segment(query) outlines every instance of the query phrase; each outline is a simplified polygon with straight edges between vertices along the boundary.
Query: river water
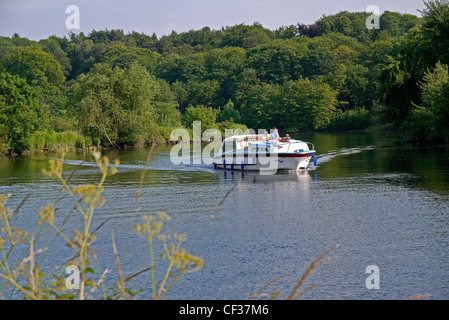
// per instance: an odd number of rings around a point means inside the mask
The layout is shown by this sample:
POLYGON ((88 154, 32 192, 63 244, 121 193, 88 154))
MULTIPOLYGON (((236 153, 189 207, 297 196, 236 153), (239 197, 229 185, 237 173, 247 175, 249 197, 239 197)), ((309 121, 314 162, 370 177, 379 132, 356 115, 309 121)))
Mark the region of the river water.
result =
MULTIPOLYGON (((154 148, 143 182, 141 196, 137 205, 135 199, 149 149, 133 149, 104 152, 111 159, 119 158, 121 162, 118 174, 107 179, 105 186, 106 204, 95 214, 93 225, 99 227, 95 244, 98 261, 93 267, 99 274, 107 268, 111 271, 104 285, 112 286, 117 278, 110 236, 113 230, 125 277, 138 272, 150 266, 148 243, 134 233, 134 225, 141 222, 142 214, 166 212, 172 219, 164 225, 163 233, 187 233, 187 241, 182 245, 189 252, 204 259, 204 266, 200 271, 184 275, 167 295, 167 299, 245 299, 276 279, 259 297, 265 298, 273 291, 279 292, 281 300, 286 298, 313 260, 332 247, 339 246, 327 256, 333 258, 312 272, 300 291, 319 283, 302 299, 402 299, 421 294, 431 294, 431 299, 449 299, 449 150, 445 149, 398 144, 396 133, 344 133, 338 134, 309 134, 296 137, 316 144, 318 166, 301 173, 291 172, 268 176, 251 173, 217 171, 206 165, 174 165, 170 160, 170 145, 154 148), (378 266, 378 282, 373 282, 367 266, 378 266), (368 276, 371 283, 379 283, 379 289, 368 289, 366 283, 368 276)), ((80 222, 79 214, 73 213, 74 201, 61 194, 59 182, 42 174, 42 168, 48 167, 48 159, 57 155, 31 155, 14 159, 0 159, 0 194, 13 194, 7 204, 14 209, 26 198, 13 222, 42 236, 36 246, 50 248, 37 259, 44 268, 64 275, 64 263, 74 255, 62 240, 35 228, 40 208, 57 199, 56 220, 67 233, 80 222)), ((65 156, 64 174, 67 179, 76 168, 70 185, 98 182, 100 175, 89 153, 73 153, 65 156)), ((151 298, 151 272, 144 272, 128 282, 130 290, 143 290, 139 296, 144 299, 151 298)), ((159 281, 165 270, 165 261, 156 260, 156 277, 159 281)), ((161 248, 157 243, 154 248, 159 253, 161 248)))

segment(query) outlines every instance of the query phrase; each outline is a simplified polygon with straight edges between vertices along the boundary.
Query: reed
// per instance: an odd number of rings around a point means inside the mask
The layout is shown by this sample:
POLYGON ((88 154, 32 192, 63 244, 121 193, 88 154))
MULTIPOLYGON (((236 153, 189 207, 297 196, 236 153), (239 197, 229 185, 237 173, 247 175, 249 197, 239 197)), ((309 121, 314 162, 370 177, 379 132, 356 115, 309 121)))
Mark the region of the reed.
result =
POLYGON ((65 132, 43 131, 38 131, 33 134, 30 138, 29 145, 30 150, 35 151, 39 151, 39 150, 52 152, 56 152, 61 149, 65 149, 70 148, 72 149, 77 148, 98 147, 100 145, 100 141, 97 138, 94 142, 92 139, 81 134, 70 131, 65 132))
MULTIPOLYGON (((301 291, 308 277, 316 270, 321 266, 326 263, 332 261, 338 257, 327 257, 330 253, 336 250, 340 245, 336 245, 323 253, 317 258, 313 261, 302 275, 299 281, 295 285, 291 291, 285 299, 288 300, 297 300, 301 298, 313 289, 323 283, 321 282, 317 283, 301 291)), ((269 296, 270 299, 275 300, 280 298, 281 294, 281 290, 272 290, 269 295, 265 293, 266 290, 274 285, 281 279, 287 275, 282 275, 269 283, 265 285, 254 293, 249 299, 260 299, 258 298, 269 296)))
MULTIPOLYGON (((13 225, 12 220, 17 211, 7 207, 7 202, 11 195, 0 197, 0 250, 2 258, 0 260, 0 278, 4 280, 3 286, 0 290, 0 297, 9 285, 13 287, 12 291, 19 292, 22 298, 38 300, 43 299, 93 299, 92 295, 100 285, 104 285, 109 268, 102 272, 95 255, 94 245, 96 238, 96 233, 102 225, 94 229, 92 223, 95 211, 103 206, 106 200, 103 194, 105 188, 104 184, 107 178, 117 173, 119 166, 119 160, 111 163, 109 159, 96 152, 92 154, 101 174, 97 184, 85 184, 71 187, 70 182, 76 170, 66 179, 63 174, 64 152, 60 155, 59 159, 50 159, 48 168, 42 171, 46 176, 59 180, 64 194, 72 198, 76 212, 82 223, 80 229, 64 230, 64 220, 61 224, 56 217, 56 202, 50 202, 39 211, 38 225, 34 231, 29 233, 13 225), (78 266, 80 270, 80 286, 79 290, 71 292, 64 286, 64 276, 44 275, 35 257, 50 248, 35 249, 36 244, 35 233, 42 229, 42 225, 48 225, 58 238, 62 239, 76 256, 68 259, 68 264, 78 266), (25 245, 30 253, 15 266, 11 266, 10 257, 19 249, 23 250, 25 245), (97 274, 91 267, 97 262, 97 274), (48 278, 54 278, 53 282, 49 285, 48 278), (99 279, 94 281, 94 275, 99 279)), ((170 235, 161 233, 163 224, 171 219, 166 215, 160 212, 156 215, 143 216, 143 223, 134 227, 137 234, 148 241, 150 252, 150 267, 125 278, 120 264, 120 260, 113 233, 111 239, 119 281, 107 292, 103 288, 103 299, 125 299, 134 298, 134 293, 126 288, 126 283, 139 274, 151 270, 152 286, 152 298, 157 299, 163 297, 167 290, 175 284, 183 274, 199 270, 203 265, 202 259, 189 254, 180 246, 186 239, 185 235, 170 235), (156 283, 153 241, 162 241, 164 250, 161 254, 168 263, 166 269, 161 271, 164 276, 160 284, 156 283), (175 242, 171 243, 172 238, 175 242)), ((145 172, 143 172, 136 201, 139 196, 145 172)), ((67 136, 68 141, 73 141, 71 136, 67 136)), ((148 163, 151 157, 151 151, 146 162, 148 163)))

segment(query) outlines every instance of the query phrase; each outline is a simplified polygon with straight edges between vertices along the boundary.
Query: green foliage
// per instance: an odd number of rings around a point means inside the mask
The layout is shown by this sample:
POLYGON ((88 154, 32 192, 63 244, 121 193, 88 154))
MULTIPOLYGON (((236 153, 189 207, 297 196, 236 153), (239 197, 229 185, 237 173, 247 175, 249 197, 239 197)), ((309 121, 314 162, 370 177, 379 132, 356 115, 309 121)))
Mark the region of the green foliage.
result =
POLYGON ((288 128, 289 131, 298 131, 315 129, 323 129, 327 127, 336 112, 337 101, 337 94, 329 85, 316 81, 305 79, 300 79, 296 81, 290 81, 285 84, 282 89, 282 108, 278 108, 275 112, 280 114, 279 123, 281 123, 283 128, 288 128))
POLYGON ((82 39, 81 37, 77 37, 71 41, 67 49, 67 54, 71 61, 72 69, 69 79, 73 79, 81 73, 86 71, 94 64, 94 59, 91 55, 94 44, 92 40, 88 39, 82 39))
POLYGON ((276 84, 262 83, 254 82, 256 83, 245 85, 244 87, 240 88, 236 95, 237 100, 240 104, 240 113, 244 124, 251 128, 258 129, 267 129, 276 126, 281 127, 277 122, 276 112, 280 107, 279 99, 280 95, 281 85, 276 84))
POLYGON ((448 52, 449 46, 448 35, 449 29, 447 23, 449 19, 449 1, 436 0, 425 2, 426 8, 423 12, 422 26, 420 25, 416 28, 411 30, 392 47, 386 60, 382 64, 382 69, 379 74, 379 99, 385 106, 385 117, 395 121, 398 126, 408 120, 422 122, 422 118, 427 116, 429 112, 420 112, 413 114, 413 105, 423 105, 420 83, 425 80, 427 70, 434 67, 439 62, 449 64, 448 52))
POLYGON ((46 95, 59 93, 65 80, 63 69, 60 63, 51 55, 38 48, 29 46, 30 47, 16 47, 13 52, 6 53, 0 63, 0 68, 11 74, 17 75, 26 80, 28 84, 41 91, 46 95))
POLYGON ((112 69, 108 65, 97 64, 92 71, 87 74, 80 75, 72 85, 69 92, 69 105, 75 114, 83 133, 93 139, 98 138, 105 144, 115 145, 140 144, 147 142, 156 128, 156 116, 154 112, 154 99, 159 89, 156 81, 145 68, 138 64, 133 64, 129 69, 125 70, 118 68, 112 69))
POLYGON ((242 103, 241 112, 244 123, 254 128, 261 129, 265 129, 276 127, 289 131, 297 131, 319 129, 324 129, 332 118, 336 110, 337 102, 337 93, 329 85, 317 80, 301 79, 297 79, 299 80, 286 82, 282 85, 267 84, 265 83, 252 85, 248 87, 247 91, 241 93, 245 100, 242 103))
POLYGON ((406 34, 407 32, 421 24, 421 18, 414 15, 408 14, 402 14, 395 12, 385 11, 380 18, 380 30, 384 31, 385 30, 392 36, 397 38, 402 36, 406 34))
POLYGON ((106 145, 144 144, 153 141, 166 141, 168 130, 185 124, 185 119, 192 116, 190 106, 206 106, 214 109, 216 122, 207 124, 214 127, 238 123, 255 129, 277 127, 282 130, 305 130, 330 128, 343 130, 366 127, 369 117, 393 124, 397 129, 407 121, 436 112, 423 102, 433 91, 429 89, 423 94, 426 73, 438 63, 449 64, 449 6, 447 0, 426 1, 421 18, 414 15, 385 11, 380 17, 380 30, 368 30, 365 22, 369 15, 364 12, 345 12, 324 16, 311 25, 298 24, 281 27, 273 31, 263 27, 260 23, 234 25, 211 31, 210 27, 179 33, 174 31, 161 37, 134 32, 126 33, 120 29, 93 30, 87 35, 70 33, 67 39, 54 36, 35 42, 15 34, 12 38, 0 37, 0 69, 20 76, 38 91, 38 98, 49 113, 50 128, 58 132, 80 131, 85 136, 106 145), (423 107, 427 112, 418 112, 414 105, 423 107))
POLYGON ((44 51, 52 55, 60 64, 63 68, 64 76, 68 76, 72 68, 71 66, 71 62, 66 52, 62 49, 61 44, 65 42, 60 40, 54 36, 47 39, 43 39, 39 41, 43 51, 44 51))
POLYGON ((192 129, 194 121, 201 121, 201 133, 208 129, 214 128, 216 127, 217 111, 209 107, 201 106, 201 105, 196 107, 192 106, 188 107, 184 116, 184 125, 188 128, 192 129))
POLYGON ((408 118, 413 102, 419 103, 419 89, 417 85, 417 74, 408 69, 408 65, 406 61, 403 61, 402 55, 398 55, 398 60, 391 56, 387 56, 387 60, 384 64, 379 76, 379 96, 380 100, 385 106, 384 110, 385 116, 398 124, 400 124, 408 118))
POLYGON ((189 95, 188 102, 195 105, 199 104, 203 104, 211 106, 215 108, 219 108, 219 96, 220 84, 218 80, 207 80, 203 81, 192 81, 187 84, 189 95))
POLYGON ((350 13, 346 11, 342 11, 334 15, 328 16, 324 16, 319 20, 316 23, 320 28, 319 36, 320 35, 331 32, 336 32, 344 34, 344 35, 356 38, 359 41, 366 44, 372 41, 375 34, 375 30, 368 30, 366 27, 366 20, 368 15, 363 12, 350 13))
POLYGON ((248 51, 248 67, 256 71, 259 79, 265 82, 280 83, 290 80, 297 80, 303 72, 303 59, 309 51, 307 45, 293 40, 275 40, 275 41, 259 46, 248 51))
POLYGON ((427 63, 427 67, 432 67, 435 63, 439 61, 445 64, 449 64, 449 1, 445 0, 435 0, 431 1, 424 1, 426 8, 422 11, 423 19, 423 24, 420 30, 422 37, 421 39, 422 43, 420 47, 421 57, 424 58, 427 63))
POLYGON ((234 104, 230 99, 227 104, 222 108, 221 108, 219 113, 218 114, 217 120, 219 123, 227 121, 229 121, 233 123, 240 123, 241 119, 240 115, 238 111, 234 109, 234 104))
POLYGON ((5 54, 14 50, 16 46, 13 41, 13 40, 7 37, 0 36, 0 61, 2 60, 5 54))
POLYGON ((332 119, 330 123, 328 124, 327 129, 335 130, 339 131, 362 130, 369 128, 372 123, 372 117, 369 111, 363 108, 362 109, 350 110, 340 113, 332 119))
POLYGON ((93 30, 89 33, 88 38, 92 40, 95 43, 102 43, 117 42, 124 41, 125 37, 124 31, 120 29, 114 29, 110 30, 106 29, 107 30, 93 30))
POLYGON ((36 90, 29 85, 25 80, 16 75, 12 75, 3 71, 0 75, 0 142, 3 144, 0 149, 9 153, 20 153, 30 148, 30 138, 32 134, 41 128, 45 128, 47 119, 42 105, 40 104, 36 90))
POLYGON ((409 135, 409 140, 422 141, 442 141, 449 142, 449 67, 438 62, 435 69, 426 73, 423 81, 421 85, 422 91, 422 105, 414 109, 410 118, 405 125, 409 135))
POLYGON ((170 85, 165 81, 159 78, 158 83, 158 90, 155 96, 154 100, 155 114, 156 118, 156 122, 158 126, 167 127, 176 127, 181 125, 181 118, 182 116, 179 110, 179 106, 176 95, 172 91, 170 85))
POLYGON ((30 138, 30 146, 31 150, 44 150, 48 151, 53 152, 66 148, 83 148, 95 146, 99 146, 100 142, 97 138, 94 143, 89 137, 84 137, 83 135, 76 133, 72 131, 62 132, 55 132, 51 130, 47 130, 43 131, 38 131, 33 134, 30 138))
POLYGON ((374 78, 370 69, 360 64, 349 64, 345 72, 345 84, 340 92, 339 101, 343 101, 347 102, 347 109, 367 108, 371 110, 373 106, 373 103, 376 99, 375 93, 376 89, 376 83, 374 78))
MULTIPOLYGON (((335 15, 325 16, 316 22, 317 26, 320 28, 319 35, 322 35, 331 32, 337 32, 356 39, 362 43, 368 44, 376 40, 380 33, 376 30, 369 30, 366 26, 366 20, 370 14, 363 12, 350 13, 346 11, 342 11, 335 15)), ((420 18, 413 15, 396 13, 385 11, 380 17, 380 25, 381 31, 387 30, 392 36, 399 37, 404 35, 411 29, 420 24, 420 18)))
POLYGON ((250 26, 242 24, 237 25, 230 27, 225 28, 223 31, 223 35, 222 44, 226 46, 233 47, 242 47, 246 49, 252 48, 262 44, 268 43, 274 37, 273 32, 269 30, 264 28, 258 23, 254 23, 254 24, 250 26))
POLYGON ((149 73, 154 74, 159 57, 159 54, 153 52, 146 49, 134 47, 128 47, 122 44, 117 44, 110 47, 101 52, 101 58, 100 62, 105 63, 109 65, 113 68, 118 67, 123 69, 130 68, 133 63, 137 62, 143 66, 147 69, 149 73))

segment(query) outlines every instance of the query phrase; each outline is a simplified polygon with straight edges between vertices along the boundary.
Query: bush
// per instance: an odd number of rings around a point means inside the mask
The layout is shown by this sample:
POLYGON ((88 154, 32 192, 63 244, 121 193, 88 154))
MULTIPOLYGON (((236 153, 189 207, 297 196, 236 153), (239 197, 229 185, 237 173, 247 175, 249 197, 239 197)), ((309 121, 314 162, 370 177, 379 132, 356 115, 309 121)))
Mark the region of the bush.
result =
POLYGON ((31 143, 30 138, 36 131, 43 127, 46 127, 47 118, 43 107, 39 101, 36 90, 27 84, 26 81, 18 76, 3 72, 0 75, 0 142, 3 142, 0 149, 5 149, 10 153, 20 153, 29 149, 31 143))
POLYGON ((199 106, 195 107, 189 106, 186 111, 184 118, 184 123, 187 128, 192 129, 194 121, 201 121, 201 133, 208 129, 216 128, 217 110, 212 109, 211 107, 199 106))
POLYGON ((331 120, 330 124, 328 125, 327 129, 343 131, 352 130, 362 130, 366 129, 371 125, 372 121, 372 117, 369 111, 363 108, 356 110, 349 110, 341 113, 331 120))

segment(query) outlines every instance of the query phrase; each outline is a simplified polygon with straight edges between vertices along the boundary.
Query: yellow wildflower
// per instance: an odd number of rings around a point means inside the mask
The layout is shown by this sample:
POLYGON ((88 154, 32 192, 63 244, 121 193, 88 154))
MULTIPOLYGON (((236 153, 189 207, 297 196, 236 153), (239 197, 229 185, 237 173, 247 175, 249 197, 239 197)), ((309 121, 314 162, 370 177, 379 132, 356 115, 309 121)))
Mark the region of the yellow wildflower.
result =
POLYGON ((46 207, 41 208, 39 215, 40 219, 39 224, 41 224, 44 222, 48 223, 51 225, 53 225, 55 221, 54 210, 55 212, 54 204, 52 203, 48 203, 46 207))
POLYGON ((59 177, 59 179, 62 175, 63 167, 63 161, 59 159, 50 159, 49 162, 50 168, 49 170, 43 169, 42 168, 42 172, 47 176, 50 177, 59 177))

